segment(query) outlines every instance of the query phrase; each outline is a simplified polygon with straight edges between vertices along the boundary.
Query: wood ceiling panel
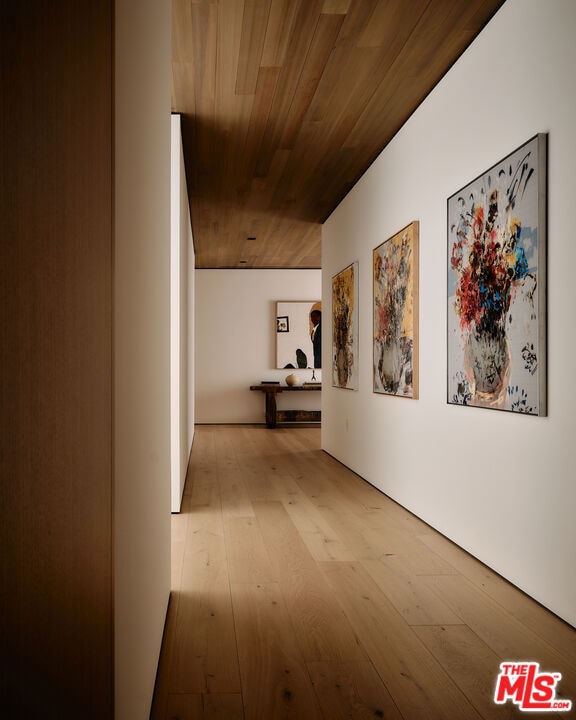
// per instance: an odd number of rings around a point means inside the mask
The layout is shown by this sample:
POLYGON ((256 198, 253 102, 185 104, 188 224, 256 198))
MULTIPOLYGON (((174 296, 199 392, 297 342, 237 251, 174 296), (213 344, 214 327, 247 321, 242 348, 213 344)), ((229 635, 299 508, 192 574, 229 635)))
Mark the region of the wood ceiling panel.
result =
POLYGON ((236 96, 237 68, 242 32, 243 16, 243 3, 236 0, 220 0, 218 5, 214 6, 217 11, 218 34, 217 39, 217 65, 216 69, 217 85, 217 104, 218 122, 227 127, 233 123, 238 118, 238 107, 243 105, 244 98, 236 96))
POLYGON ((217 44, 217 26, 218 20, 216 7, 212 5, 191 4, 191 25, 194 38, 192 45, 192 66, 194 75, 194 90, 196 113, 202 117, 213 117, 215 100, 217 44))
POLYGON ((350 8, 351 0, 324 0, 324 3, 322 7, 322 13, 331 14, 346 14, 350 8))
POLYGON ((265 43, 262 58, 262 65, 266 67, 281 67, 284 63, 288 50, 290 39, 294 30, 294 23, 297 21, 299 4, 293 0, 276 0, 271 6, 266 32, 265 43))
POLYGON ((325 14, 320 16, 299 79, 298 85, 294 93, 290 107, 286 115, 281 118, 282 134, 280 140, 280 147, 285 148, 293 147, 312 101, 316 93, 341 28, 344 16, 333 14, 329 15, 325 14))
POLYGON ((277 88, 280 68, 276 67, 260 67, 259 71, 254 100, 252 105, 250 121, 244 149, 247 160, 244 169, 247 183, 250 183, 255 173, 255 168, 257 153, 262 141, 277 88))
POLYGON ((296 17, 279 78, 278 89, 269 117, 262 144, 260 148, 256 170, 258 176, 265 176, 268 172, 273 155, 277 148, 282 147, 280 143, 284 130, 285 122, 294 98, 309 49, 313 39, 315 30, 319 17, 319 8, 322 4, 316 0, 311 0, 307 2, 302 2, 296 17))
POLYGON ((183 140, 197 267, 320 267, 321 224, 474 38, 505 0, 265 0, 173 0, 173 52, 172 87, 174 112, 182 113, 183 140))
POLYGON ((402 46, 428 5, 430 0, 412 0, 408 3, 404 0, 381 0, 375 7, 369 23, 358 36, 357 47, 380 47, 385 45, 398 43, 402 46))
POLYGON ((256 86, 265 39, 270 9, 270 0, 245 0, 243 18, 241 40, 236 79, 236 93, 241 95, 254 94, 256 86))

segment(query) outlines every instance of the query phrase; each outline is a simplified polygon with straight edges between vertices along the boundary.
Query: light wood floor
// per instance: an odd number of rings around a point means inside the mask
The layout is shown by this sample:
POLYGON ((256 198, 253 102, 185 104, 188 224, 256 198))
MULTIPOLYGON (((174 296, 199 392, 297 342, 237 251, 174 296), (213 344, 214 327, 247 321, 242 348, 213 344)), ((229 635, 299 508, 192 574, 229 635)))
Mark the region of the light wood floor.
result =
POLYGON ((573 717, 573 713, 523 713, 510 702, 496 707, 492 698, 501 660, 536 660, 543 670, 562 673, 557 695, 576 700, 576 631, 320 450, 319 428, 267 429, 261 426, 197 426, 182 513, 173 517, 173 588, 151 720, 244 719, 249 720, 379 718, 412 720, 541 717, 573 717))

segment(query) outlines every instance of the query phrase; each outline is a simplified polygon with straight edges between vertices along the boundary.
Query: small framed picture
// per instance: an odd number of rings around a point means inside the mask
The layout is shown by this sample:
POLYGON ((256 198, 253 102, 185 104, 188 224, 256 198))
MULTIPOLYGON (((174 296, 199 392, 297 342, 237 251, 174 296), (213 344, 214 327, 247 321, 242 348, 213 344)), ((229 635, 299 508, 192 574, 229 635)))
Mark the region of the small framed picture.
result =
POLYGON ((289 316, 277 316, 277 333, 285 333, 289 332, 289 316))

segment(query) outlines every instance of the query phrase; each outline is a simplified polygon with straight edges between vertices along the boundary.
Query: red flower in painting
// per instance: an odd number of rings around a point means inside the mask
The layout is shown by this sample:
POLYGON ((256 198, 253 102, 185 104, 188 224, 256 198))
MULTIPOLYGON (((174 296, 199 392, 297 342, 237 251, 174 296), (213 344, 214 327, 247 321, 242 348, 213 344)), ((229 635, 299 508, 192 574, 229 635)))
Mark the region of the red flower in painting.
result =
POLYGON ((473 235, 476 240, 480 240, 484 229, 484 210, 482 206, 477 206, 475 210, 473 222, 472 227, 473 235))
POLYGON ((470 326, 470 324, 479 320, 480 316, 480 293, 478 284, 473 276, 472 269, 468 266, 463 271, 456 297, 458 305, 457 310, 461 317, 461 323, 465 326, 470 326))
POLYGON ((470 214, 461 216, 451 254, 451 267, 460 278, 456 289, 455 310, 460 316, 461 328, 491 335, 502 332, 506 315, 509 309, 515 282, 526 276, 528 267, 523 248, 518 245, 522 226, 517 218, 509 218, 505 226, 497 226, 498 212, 498 193, 495 189, 489 199, 488 220, 485 219, 485 211, 482 204, 474 205, 470 214))

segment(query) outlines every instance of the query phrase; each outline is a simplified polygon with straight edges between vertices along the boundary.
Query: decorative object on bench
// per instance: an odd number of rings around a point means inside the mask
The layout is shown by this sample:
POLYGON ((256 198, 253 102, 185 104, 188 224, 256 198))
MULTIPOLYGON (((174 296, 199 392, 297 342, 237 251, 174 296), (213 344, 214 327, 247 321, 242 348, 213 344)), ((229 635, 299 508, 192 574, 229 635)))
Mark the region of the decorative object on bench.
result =
POLYGON ((298 386, 302 384, 302 380, 301 379, 297 374, 293 373, 286 376, 285 380, 287 385, 293 387, 298 386))

